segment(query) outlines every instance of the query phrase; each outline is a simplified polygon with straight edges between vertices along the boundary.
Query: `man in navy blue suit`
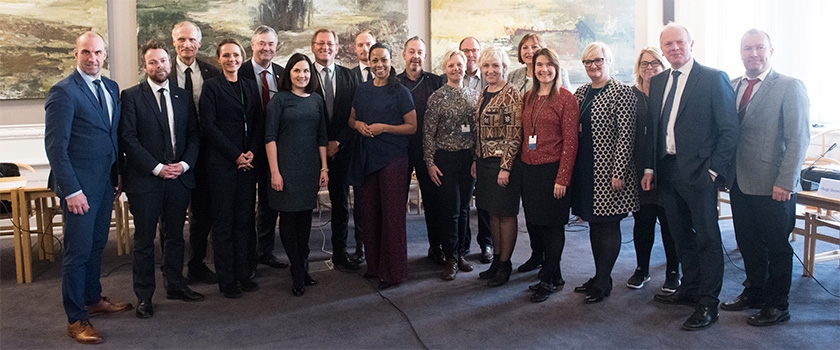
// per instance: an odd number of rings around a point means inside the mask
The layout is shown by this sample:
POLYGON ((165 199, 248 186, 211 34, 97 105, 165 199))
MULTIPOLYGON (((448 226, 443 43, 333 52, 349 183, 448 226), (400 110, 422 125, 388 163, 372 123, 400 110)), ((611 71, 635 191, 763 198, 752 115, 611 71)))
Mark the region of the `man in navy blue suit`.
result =
POLYGON ((191 191, 195 186, 195 178, 192 169, 198 157, 200 139, 196 109, 191 93, 170 83, 168 77, 171 67, 169 56, 164 43, 151 41, 141 48, 143 65, 148 79, 123 92, 119 136, 120 149, 125 153, 123 189, 127 194, 135 225, 134 245, 133 284, 138 301, 136 316, 140 318, 148 318, 153 315, 152 298, 155 288, 155 239, 157 226, 160 221, 163 271, 167 298, 192 302, 204 300, 204 296, 189 289, 182 273, 184 262, 184 245, 183 230, 191 191))
POLYGON ((672 67, 651 79, 649 112, 654 124, 654 140, 642 184, 643 190, 649 190, 655 173, 663 195, 664 205, 683 271, 682 283, 675 293, 655 295, 655 300, 666 303, 692 305, 696 309, 681 327, 686 330, 705 329, 718 320, 718 308, 724 265, 716 203, 718 191, 731 178, 727 172, 733 161, 739 135, 739 128, 735 105, 735 96, 726 73, 701 65, 692 58, 693 41, 687 27, 671 23, 664 28, 660 36, 660 47, 672 67))
POLYGON ((45 101, 45 147, 51 169, 49 184, 61 200, 64 220, 64 249, 62 287, 63 303, 68 319, 67 335, 81 343, 101 343, 104 337, 87 320, 94 315, 120 312, 131 309, 131 304, 113 302, 101 295, 100 273, 102 252, 107 241, 114 199, 120 192, 118 169, 118 153, 117 132, 120 116, 119 86, 113 81, 100 75, 101 67, 107 55, 103 38, 95 32, 86 32, 77 39, 74 51, 77 66, 74 72, 51 88, 45 101))

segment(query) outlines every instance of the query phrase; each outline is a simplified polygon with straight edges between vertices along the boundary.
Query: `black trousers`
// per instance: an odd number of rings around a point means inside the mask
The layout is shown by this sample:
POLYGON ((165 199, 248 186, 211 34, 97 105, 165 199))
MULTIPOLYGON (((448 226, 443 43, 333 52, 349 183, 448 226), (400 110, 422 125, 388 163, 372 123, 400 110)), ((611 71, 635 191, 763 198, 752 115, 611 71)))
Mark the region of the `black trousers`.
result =
POLYGON ((677 178, 676 160, 674 156, 665 156, 659 164, 660 183, 670 230, 675 243, 679 260, 682 265, 683 277, 679 291, 689 297, 696 297, 703 306, 716 307, 719 303, 719 295, 722 285, 724 264, 717 210, 717 190, 708 172, 697 175, 709 179, 699 184, 692 184, 691 179, 677 178))
POLYGON ((660 226, 661 236, 666 257, 666 274, 673 271, 679 271, 679 261, 677 257, 675 244, 672 238, 665 212, 665 208, 657 204, 646 204, 641 206, 640 211, 633 213, 634 223, 633 236, 637 262, 637 267, 647 273, 649 272, 650 258, 655 239, 655 230, 657 218, 659 220, 660 226))
POLYGON ((747 195, 740 190, 737 180, 730 193, 735 234, 744 263, 747 279, 746 287, 744 293, 759 300, 764 300, 767 305, 782 309, 788 308, 788 297, 791 286, 793 251, 788 239, 795 225, 795 207, 796 199, 794 194, 790 200, 781 202, 773 200, 771 196, 747 195))
MULTIPOLYGON (((409 177, 413 168, 417 179, 421 194, 425 203, 425 198, 433 197, 435 192, 435 186, 428 174, 428 170, 424 161, 422 151, 415 151, 410 148, 409 153, 409 167, 408 172, 409 177)), ((443 241, 440 224, 435 218, 439 217, 438 208, 433 205, 423 205, 424 215, 430 247, 442 247, 443 241)))
MULTIPOLYGON (((486 247, 493 247, 493 244, 490 227, 490 215, 488 211, 480 208, 476 208, 478 224, 478 232, 476 236, 476 242, 482 250, 486 247)), ((469 254, 470 246, 471 230, 465 239, 467 241, 463 244, 466 248, 465 253, 469 254)))
MULTIPOLYGON (((611 291, 612 285, 611 273, 620 251, 621 245, 620 219, 615 221, 600 223, 589 223, 590 231, 590 242, 596 269, 594 279, 594 286, 605 292, 611 291)), ((545 264, 549 264, 546 260, 545 264)))
POLYGON ((543 245, 543 249, 545 258, 542 269, 542 275, 541 282, 550 283, 558 280, 562 278, 560 263, 565 244, 565 225, 552 226, 548 226, 526 223, 528 230, 532 236, 538 236, 543 245))
POLYGON ((469 243, 468 233, 470 210, 470 202, 475 179, 470 175, 470 169, 472 162, 472 152, 468 150, 449 152, 451 151, 437 150, 435 157, 435 164, 443 174, 439 178, 441 182, 440 186, 433 185, 433 190, 425 201, 427 210, 431 207, 435 207, 439 218, 433 220, 437 221, 439 236, 445 258, 456 258, 465 254, 466 249, 465 242, 469 243))
MULTIPOLYGON (((348 198, 349 194, 348 173, 351 154, 349 149, 342 149, 332 158, 328 158, 328 168, 330 169, 328 187, 329 195, 331 203, 331 228, 332 232, 331 241, 334 257, 342 257, 346 256, 346 252, 348 233, 349 213, 348 198)), ((355 232, 354 236, 357 246, 363 244, 362 233, 358 219, 354 214, 355 232)))
POLYGON ((189 238, 190 252, 190 259, 187 266, 191 269, 194 269, 203 265, 207 254, 207 249, 208 237, 212 228, 213 220, 211 201, 211 193, 206 161, 205 162, 200 155, 197 164, 191 169, 194 173, 196 187, 191 190, 190 213, 189 238))
POLYGON ((249 280, 251 269, 248 260, 248 244, 249 236, 253 237, 253 226, 255 211, 256 189, 257 175, 255 170, 244 171, 235 169, 231 166, 215 166, 210 169, 214 175, 211 179, 212 203, 214 222, 213 230, 214 250, 214 257, 216 272, 221 289, 233 288, 237 282, 243 282, 249 280))
POLYGON ((305 279, 308 275, 308 259, 310 251, 309 247, 309 243, 312 219, 312 210, 292 212, 279 212, 280 218, 279 231, 281 241, 290 262, 290 270, 292 277, 294 288, 303 288, 305 279))
POLYGON ((269 207, 268 191, 271 187, 269 169, 259 172, 258 185, 258 201, 256 221, 256 244, 255 251, 251 252, 251 262, 255 267, 258 260, 267 257, 273 253, 275 249, 275 238, 277 223, 279 212, 269 207))
POLYGON ((130 209, 134 217, 135 230, 134 234, 133 279, 134 291, 138 299, 151 299, 155 289, 155 238, 159 220, 161 227, 161 236, 160 240, 163 254, 163 273, 166 290, 175 291, 184 289, 187 285, 182 273, 184 262, 184 243, 183 230, 185 223, 186 212, 190 199, 190 191, 179 179, 173 180, 164 180, 163 185, 150 192, 140 193, 127 193, 130 209))

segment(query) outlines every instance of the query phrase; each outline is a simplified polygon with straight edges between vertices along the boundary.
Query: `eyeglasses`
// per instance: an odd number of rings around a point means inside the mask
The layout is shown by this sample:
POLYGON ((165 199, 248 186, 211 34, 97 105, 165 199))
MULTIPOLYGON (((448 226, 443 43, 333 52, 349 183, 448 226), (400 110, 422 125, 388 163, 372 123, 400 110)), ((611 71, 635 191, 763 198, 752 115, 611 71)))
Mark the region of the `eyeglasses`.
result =
POLYGON ((605 59, 601 57, 590 60, 584 60, 581 62, 585 65, 583 66, 589 67, 593 65, 593 64, 598 67, 602 66, 605 60, 605 59))
POLYGON ((480 49, 462 49, 461 51, 465 53, 465 54, 469 53, 473 53, 478 54, 480 51, 480 49))
POLYGON ((313 45, 321 47, 325 46, 332 47, 336 46, 336 43, 334 42, 325 42, 322 41, 318 42, 312 42, 313 45))
POLYGON ((657 61, 649 61, 651 62, 645 61, 640 61, 639 66, 642 68, 646 68, 650 67, 654 68, 662 66, 662 64, 660 61, 656 60, 657 61))

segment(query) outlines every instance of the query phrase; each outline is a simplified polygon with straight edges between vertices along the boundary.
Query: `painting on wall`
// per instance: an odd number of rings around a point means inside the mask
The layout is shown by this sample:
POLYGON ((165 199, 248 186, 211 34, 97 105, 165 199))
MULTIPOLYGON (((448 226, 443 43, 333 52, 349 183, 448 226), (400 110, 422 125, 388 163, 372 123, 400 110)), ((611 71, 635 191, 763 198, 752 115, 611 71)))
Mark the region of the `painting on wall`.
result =
POLYGON ((354 47, 355 34, 365 30, 371 30, 379 40, 393 45, 394 57, 400 57, 402 50, 402 45, 407 38, 407 0, 224 0, 145 0, 137 2, 138 46, 153 38, 161 40, 171 46, 171 30, 175 23, 186 20, 196 23, 202 31, 202 45, 198 56, 204 61, 218 66, 215 56, 216 44, 227 37, 237 39, 245 47, 247 59, 251 57, 250 40, 253 29, 261 24, 269 25, 278 32, 278 47, 274 62, 284 66, 293 53, 304 53, 312 58, 310 47, 312 33, 321 28, 327 28, 336 32, 339 40, 339 49, 336 59, 338 64, 351 68, 358 65, 354 47))
POLYGON ((590 82, 581 62, 581 53, 588 44, 597 41, 604 42, 612 50, 615 57, 613 65, 613 76, 622 81, 629 82, 633 80, 632 71, 635 60, 634 0, 605 0, 594 2, 574 0, 486 0, 478 2, 471 0, 431 0, 431 52, 433 70, 440 74, 440 57, 448 50, 457 48, 461 39, 467 36, 476 37, 484 47, 491 45, 500 46, 508 52, 514 69, 522 66, 517 59, 517 46, 522 37, 529 33, 539 33, 546 45, 558 53, 562 66, 569 71, 571 82, 576 85, 590 82))
MULTIPOLYGON (((75 60, 73 53, 76 38, 84 32, 92 30, 104 35, 107 43, 107 9, 106 0, 5 0, 0 8, 0 100, 44 98, 50 87, 70 74, 75 68, 75 60)), ((107 75, 107 62, 102 74, 107 75)))

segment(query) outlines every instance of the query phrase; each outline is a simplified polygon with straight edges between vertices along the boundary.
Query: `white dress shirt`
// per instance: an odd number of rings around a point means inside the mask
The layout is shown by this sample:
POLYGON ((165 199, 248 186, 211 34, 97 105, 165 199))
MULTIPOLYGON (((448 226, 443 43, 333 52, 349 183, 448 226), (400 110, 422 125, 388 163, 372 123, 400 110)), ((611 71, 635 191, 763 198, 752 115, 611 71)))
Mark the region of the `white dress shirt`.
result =
MULTIPOLYGON (((737 92, 736 105, 740 110, 740 104, 742 100, 744 92, 748 85, 748 80, 752 79, 745 75, 744 75, 739 82, 740 86, 737 92)), ((752 101, 752 98, 756 93, 761 85, 765 80, 770 71, 769 66, 767 69, 756 77, 760 80, 754 84, 750 97, 750 101, 752 101)), ((749 102, 747 107, 749 108, 749 102)))
POLYGON ((370 66, 365 64, 361 62, 359 62, 359 67, 361 74, 361 81, 363 82, 367 82, 368 74, 372 74, 369 69, 370 69, 370 66))
MULTIPOLYGON (((173 107, 170 92, 168 79, 162 86, 157 84, 147 77, 147 81, 158 104, 159 107, 160 103, 160 99, 161 95, 158 91, 162 88, 165 90, 163 95, 166 101, 167 112, 166 110, 170 134, 170 141, 172 146, 173 152, 176 150, 176 139, 174 115, 173 107)), ((165 164, 159 163, 151 172, 157 177, 165 164)), ((186 162, 182 161, 180 163, 183 167, 185 173, 190 167, 186 162)))
MULTIPOLYGON (((668 121, 666 132, 666 153, 672 155, 677 153, 674 133, 675 121, 676 121, 682 95, 691 70, 694 64, 694 59, 692 59, 687 63, 676 70, 680 72, 670 115, 668 121)), ((673 83, 673 74, 670 73, 665 88, 665 94, 663 97, 663 105, 660 114, 664 108, 665 102, 673 83)))
MULTIPOLYGON (((324 71, 325 66, 322 65, 316 61, 314 64, 319 80, 320 86, 323 93, 324 91, 323 87, 324 85, 324 71)), ((334 96, 336 92, 336 85, 335 70, 336 66, 334 62, 329 66, 330 71, 332 85, 334 96)))
POLYGON ((176 60, 176 72, 178 84, 178 87, 185 88, 185 81, 186 75, 185 71, 188 67, 191 68, 191 77, 194 91, 192 91, 197 110, 202 88, 203 80, 202 73, 196 58, 191 65, 187 65, 181 61, 179 56, 176 60))
POLYGON ((264 86, 263 88, 262 83, 262 78, 261 76, 263 71, 267 71, 266 76, 266 81, 268 85, 269 89, 269 98, 273 97, 276 92, 278 91, 278 87, 276 85, 276 79, 273 70, 273 65, 269 63, 269 67, 266 69, 261 66, 252 58, 251 62, 252 64, 259 91, 261 97, 264 86))

